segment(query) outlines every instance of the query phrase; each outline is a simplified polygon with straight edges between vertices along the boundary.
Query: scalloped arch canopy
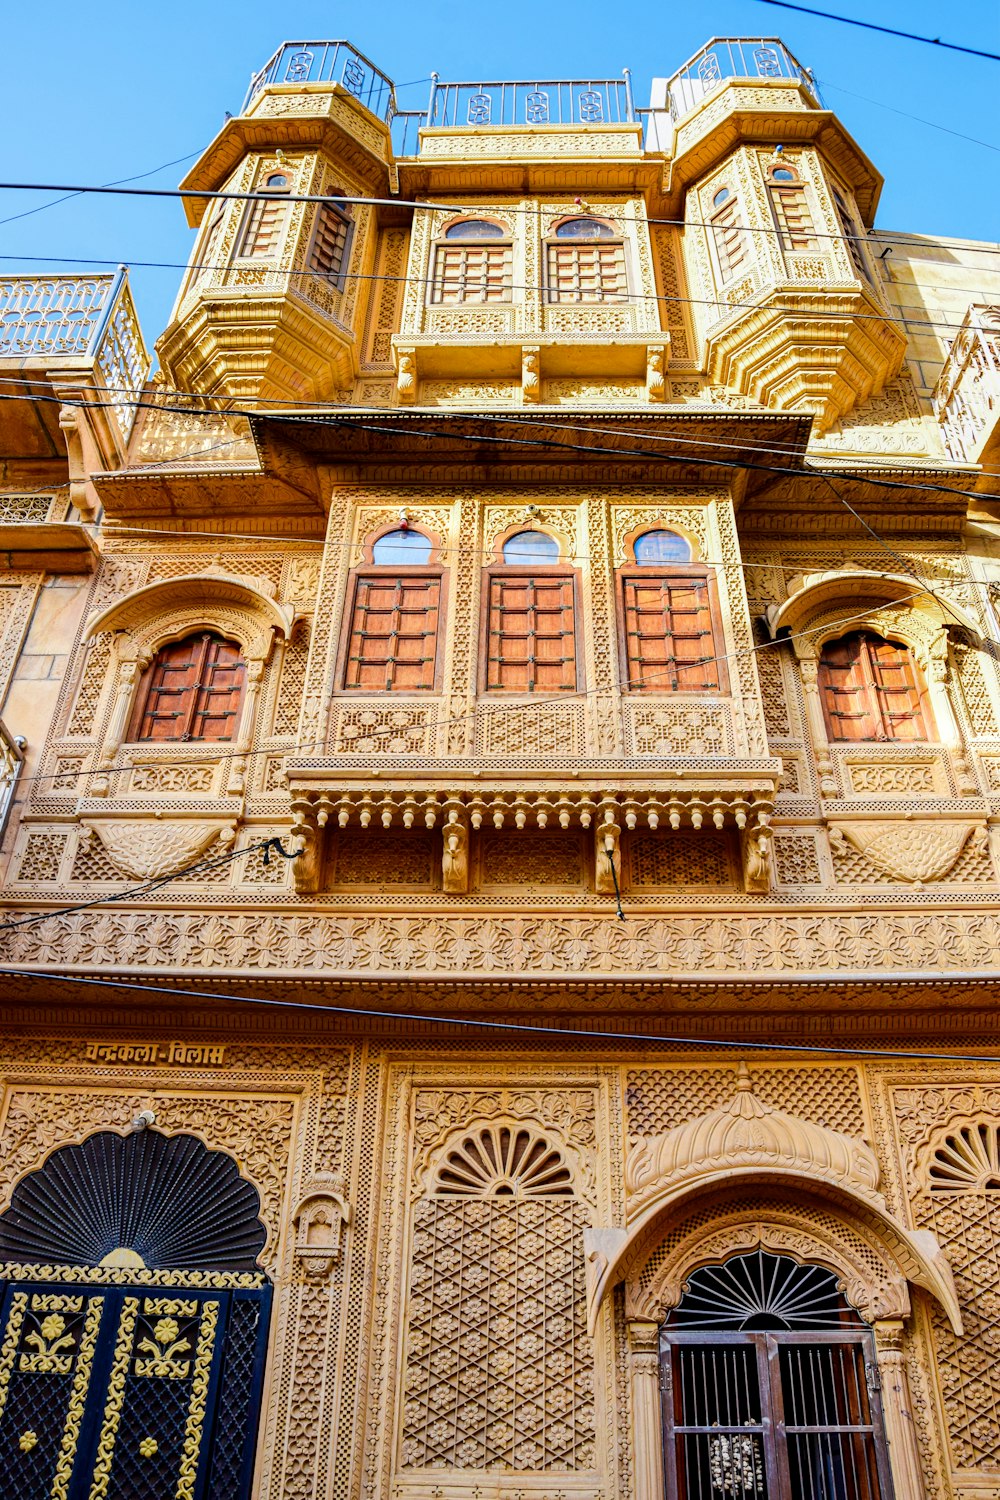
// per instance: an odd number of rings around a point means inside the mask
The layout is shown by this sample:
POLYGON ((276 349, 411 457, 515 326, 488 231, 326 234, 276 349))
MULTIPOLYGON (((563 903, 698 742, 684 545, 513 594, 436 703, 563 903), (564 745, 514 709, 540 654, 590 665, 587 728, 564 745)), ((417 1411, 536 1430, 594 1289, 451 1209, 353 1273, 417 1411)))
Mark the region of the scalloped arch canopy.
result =
POLYGON ((248 581, 223 573, 202 573, 187 575, 146 585, 98 612, 86 623, 85 640, 103 631, 139 631, 156 621, 168 621, 179 611, 202 611, 207 623, 218 623, 235 636, 250 654, 266 654, 264 650, 253 651, 254 636, 262 638, 272 629, 286 639, 293 625, 294 613, 291 607, 281 605, 248 581), (249 634, 243 622, 248 617, 258 623, 257 630, 249 634), (236 612, 227 620, 227 609, 236 612))
POLYGON ((932 617, 941 625, 959 624, 975 638, 979 636, 978 626, 961 607, 948 601, 947 609, 922 587, 918 578, 896 573, 883 573, 861 569, 838 569, 804 576, 791 582, 792 594, 781 606, 771 605, 766 612, 768 626, 773 639, 786 632, 796 633, 808 629, 811 621, 828 605, 838 603, 875 606, 901 603, 932 617))

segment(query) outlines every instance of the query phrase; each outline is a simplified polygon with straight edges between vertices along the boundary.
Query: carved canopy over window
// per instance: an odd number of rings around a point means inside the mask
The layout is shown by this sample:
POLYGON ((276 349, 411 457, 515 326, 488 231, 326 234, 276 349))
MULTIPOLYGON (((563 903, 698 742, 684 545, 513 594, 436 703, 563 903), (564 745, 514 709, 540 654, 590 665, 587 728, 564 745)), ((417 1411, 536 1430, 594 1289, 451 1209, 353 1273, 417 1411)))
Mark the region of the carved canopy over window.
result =
POLYGON ((379 537, 372 548, 372 568, 356 574, 343 677, 344 688, 374 691, 428 691, 435 687, 441 596, 441 568, 428 566, 434 550, 431 540, 422 533, 402 526, 379 537))
POLYGON ((639 535, 634 544, 634 564, 626 566, 621 573, 621 614, 625 676, 627 688, 666 693, 717 691, 722 685, 721 664, 716 644, 713 589, 707 568, 692 563, 690 543, 673 531, 659 529, 639 535))
POLYGON ((627 300, 628 290, 623 242, 617 230, 605 221, 588 217, 574 217, 558 223, 547 246, 548 301, 555 303, 600 303, 627 300))
POLYGON ((924 741, 931 737, 924 684, 910 647, 885 639, 872 631, 861 630, 824 644, 819 662, 819 683, 829 734, 833 741, 924 741))
POLYGON ((436 246, 430 301, 436 304, 468 304, 505 303, 511 301, 512 245, 506 228, 493 221, 480 219, 465 219, 446 228, 442 241, 436 246))
POLYGON ((237 645, 208 630, 160 647, 142 678, 133 716, 130 738, 137 741, 174 742, 208 741, 227 742, 235 737, 245 684, 246 664, 237 645))
POLYGON ((545 533, 528 529, 508 539, 503 548, 504 566, 489 570, 487 591, 485 687, 489 690, 520 692, 576 691, 577 687, 576 584, 574 572, 560 559, 559 543, 545 533))

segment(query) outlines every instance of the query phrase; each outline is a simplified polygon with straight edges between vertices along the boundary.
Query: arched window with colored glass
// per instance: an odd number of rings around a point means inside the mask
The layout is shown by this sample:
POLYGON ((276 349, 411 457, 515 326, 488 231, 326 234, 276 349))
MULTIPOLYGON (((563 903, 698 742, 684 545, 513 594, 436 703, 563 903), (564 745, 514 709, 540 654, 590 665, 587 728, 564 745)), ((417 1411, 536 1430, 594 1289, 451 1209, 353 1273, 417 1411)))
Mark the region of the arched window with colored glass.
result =
POLYGON ((627 301, 628 289, 624 243, 619 230, 608 221, 588 216, 576 216, 561 220, 553 229, 548 239, 546 260, 547 296, 550 303, 596 304, 627 301))
POLYGON ((717 646, 715 586, 709 568, 693 560, 691 544, 682 534, 666 528, 657 528, 638 535, 632 545, 632 561, 620 570, 620 619, 624 681, 628 690, 654 693, 713 692, 724 687, 724 670, 717 646))
POLYGON ((137 742, 229 742, 236 737, 245 687, 246 665, 239 645, 208 629, 160 647, 142 677, 132 720, 130 738, 137 742))
POLYGON ((828 732, 832 741, 926 741, 934 737, 924 681, 911 649, 898 641, 888 640, 870 630, 858 630, 826 643, 821 650, 818 680, 828 732))
POLYGON ((530 528, 510 536, 501 547, 501 562, 489 569, 486 582, 485 657, 484 688, 488 691, 523 693, 557 693, 578 691, 577 586, 575 571, 564 558, 559 542, 549 534, 530 528))
POLYGON ((254 191, 265 196, 257 197, 249 202, 240 241, 240 257, 267 257, 277 253, 283 229, 288 205, 287 197, 291 189, 290 177, 284 172, 272 172, 254 191))
POLYGON ((436 560, 437 548, 433 540, 421 531, 402 524, 377 537, 370 548, 370 563, 359 568, 354 574, 341 681, 345 690, 420 692, 433 690, 436 684, 442 584, 442 569, 436 560))
POLYGON ((512 299, 512 241, 508 230, 500 222, 477 218, 460 220, 448 226, 435 248, 433 273, 430 291, 430 303, 445 305, 480 305, 494 303, 509 303, 512 299))

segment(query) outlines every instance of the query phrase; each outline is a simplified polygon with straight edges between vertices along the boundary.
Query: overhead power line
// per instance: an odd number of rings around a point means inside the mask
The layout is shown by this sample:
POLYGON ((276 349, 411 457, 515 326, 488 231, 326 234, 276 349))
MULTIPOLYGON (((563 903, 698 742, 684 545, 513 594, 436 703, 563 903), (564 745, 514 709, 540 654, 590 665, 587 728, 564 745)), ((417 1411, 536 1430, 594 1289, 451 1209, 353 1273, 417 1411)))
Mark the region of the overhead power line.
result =
MULTIPOLYGON (((799 1053, 867 1058, 999 1064, 1000 1056, 984 1053, 964 1053, 916 1049, 855 1047, 804 1042, 777 1042, 748 1038, 691 1036, 584 1027, 550 1026, 490 1018, 486 1020, 473 1017, 333 1004, 234 993, 223 988, 213 991, 88 976, 17 967, 0 967, 0 976, 51 981, 67 984, 149 993, 175 998, 205 1000, 272 1009, 360 1017, 370 1019, 410 1022, 486 1032, 503 1032, 612 1041, 620 1045, 648 1044, 769 1053, 799 1053)), ((932 976, 926 972, 881 974, 877 971, 856 975, 839 971, 809 977, 815 979, 873 983, 906 980, 924 982, 932 976)), ((668 977, 662 981, 665 989, 675 982, 668 977)))
POLYGON ((859 28, 990 60, 1000 61, 1000 54, 906 31, 862 20, 820 10, 793 3, 789 0, 758 0, 761 3, 859 28))

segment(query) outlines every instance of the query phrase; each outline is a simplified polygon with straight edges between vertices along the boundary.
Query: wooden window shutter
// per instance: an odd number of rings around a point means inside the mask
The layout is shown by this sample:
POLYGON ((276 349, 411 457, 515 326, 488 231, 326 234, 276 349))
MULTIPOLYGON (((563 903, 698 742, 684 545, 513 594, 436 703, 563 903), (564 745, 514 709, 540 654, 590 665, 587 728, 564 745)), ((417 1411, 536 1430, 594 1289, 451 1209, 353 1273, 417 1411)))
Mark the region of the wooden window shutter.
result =
POLYGON ((548 244, 548 292, 550 301, 564 303, 600 303, 626 300, 627 283, 623 245, 619 242, 589 242, 553 241, 548 244))
POLYGON ((231 741, 236 731, 245 680, 245 665, 237 645, 213 634, 205 633, 167 645, 158 652, 146 674, 134 726, 134 738, 139 741, 177 742, 194 741, 231 741))
POLYGON ((343 269, 351 221, 334 205, 325 202, 319 206, 308 264, 309 270, 333 280, 339 278, 343 269))
POLYGON ((467 244, 458 243, 438 245, 435 256, 435 268, 431 291, 431 301, 436 304, 481 304, 493 302, 505 303, 511 301, 511 249, 509 245, 479 242, 467 244))
POLYGON ((511 576, 493 575, 490 580, 487 632, 487 689, 517 692, 543 692, 576 691, 577 685, 574 578, 560 575, 511 576))
POLYGON ((772 207, 782 249, 789 251, 813 250, 817 248, 817 241, 804 185, 797 183, 786 185, 771 185, 769 190, 772 207))
POLYGON ((708 579, 699 576, 652 576, 645 574, 624 579, 624 614, 628 687, 664 693, 717 691, 720 686, 720 670, 716 649, 708 579))
POLYGON ((406 576, 401 577, 377 576, 357 578, 344 681, 345 687, 382 691, 432 690, 434 686, 439 620, 440 578, 436 576, 406 576))
POLYGON ((746 234, 739 221, 739 204, 737 199, 731 198, 711 219, 721 274, 724 281, 731 279, 741 270, 747 258, 749 245, 746 234))
POLYGON ((922 741, 929 737, 922 701, 922 687, 911 652, 899 643, 886 641, 873 633, 860 631, 826 644, 820 656, 819 683, 828 728, 832 740, 854 742, 889 740, 922 741))
POLYGON ((246 257, 265 257, 276 253, 282 229, 286 207, 283 201, 272 199, 256 199, 251 203, 241 244, 240 255, 246 257))

